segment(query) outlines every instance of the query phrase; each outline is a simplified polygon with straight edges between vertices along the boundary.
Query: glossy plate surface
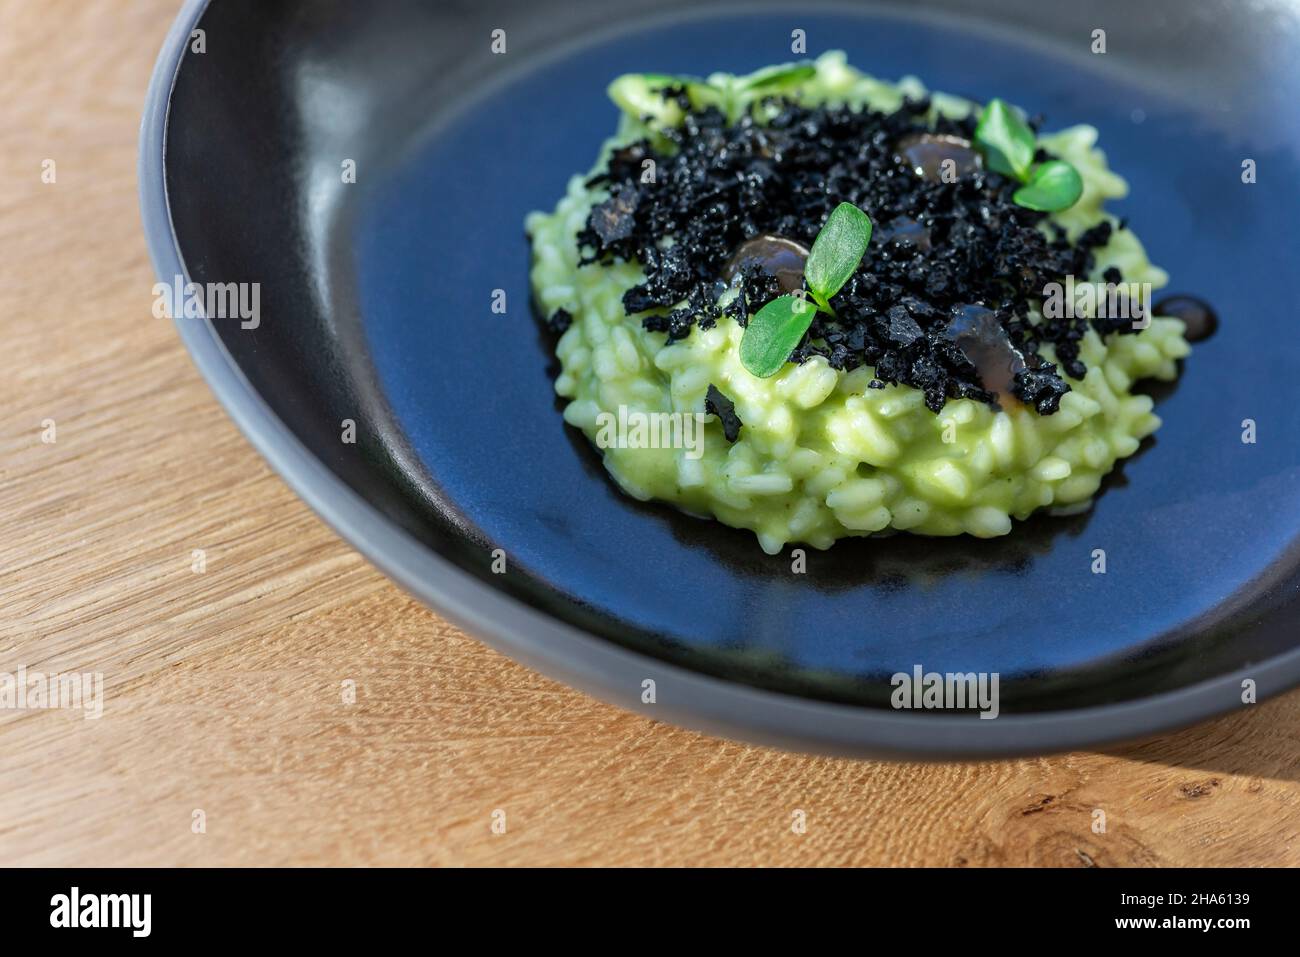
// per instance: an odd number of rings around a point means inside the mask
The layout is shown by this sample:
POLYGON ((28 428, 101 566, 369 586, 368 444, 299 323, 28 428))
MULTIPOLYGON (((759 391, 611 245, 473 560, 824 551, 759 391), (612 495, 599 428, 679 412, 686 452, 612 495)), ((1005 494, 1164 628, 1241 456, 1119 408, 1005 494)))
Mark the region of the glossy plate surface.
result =
POLYGON ((479 9, 395 0, 370 4, 227 1, 187 7, 161 59, 144 122, 141 169, 146 227, 160 277, 260 283, 260 325, 248 330, 236 319, 177 320, 196 361, 249 437, 322 516, 401 583, 511 654, 628 707, 741 736, 820 750, 923 755, 988 754, 1050 750, 1139 735, 1238 706, 1244 676, 1268 695, 1300 679, 1296 537, 1300 526, 1300 361, 1290 301, 1300 161, 1292 14, 1205 4, 1200 19, 1179 15, 1182 4, 1102 4, 1088 15, 1023 3, 828 7, 631 4, 615 23, 606 4, 498 4, 479 9), (552 387, 555 364, 530 307, 525 213, 554 206, 571 174, 586 170, 617 119, 603 87, 621 71, 738 72, 790 59, 790 31, 804 29, 810 54, 844 48, 853 64, 887 80, 914 73, 932 88, 984 99, 999 95, 1047 116, 1047 129, 1088 121, 1132 194, 1118 205, 1177 290, 1208 298, 1221 314, 1220 333, 1195 347, 1179 385, 1154 392, 1164 427, 1110 479, 1092 512, 1069 519, 1034 518, 998 541, 910 538, 850 541, 808 555, 807 574, 792 575, 790 555, 766 557, 751 535, 621 496, 580 434, 563 425, 552 387), (999 674, 1001 718, 895 712, 888 708, 891 674, 923 670, 999 674), (507 54, 489 52, 492 29, 506 29, 507 54), (1107 29, 1107 53, 1089 52, 1094 28, 1107 29), (642 703, 642 679, 657 680, 657 704, 642 703), (492 549, 505 550, 508 573, 492 574, 492 549), (1255 160, 1259 182, 1242 184, 1242 160, 1255 160), (346 419, 356 422, 356 444, 339 441, 346 419), (193 28, 204 30, 203 54, 186 44, 193 28), (489 308, 496 289, 506 292, 506 315, 489 308), (1106 574, 1093 574, 1095 550, 1105 550, 1106 574), (1243 422, 1254 421, 1257 441, 1243 442, 1243 422))

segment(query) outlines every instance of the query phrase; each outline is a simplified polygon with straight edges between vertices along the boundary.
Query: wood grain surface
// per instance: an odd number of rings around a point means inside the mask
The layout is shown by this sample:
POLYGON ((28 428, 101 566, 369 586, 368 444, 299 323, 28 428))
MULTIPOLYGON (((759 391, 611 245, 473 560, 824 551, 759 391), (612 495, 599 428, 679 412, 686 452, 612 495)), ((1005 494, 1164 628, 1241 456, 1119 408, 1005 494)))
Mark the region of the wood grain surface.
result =
POLYGON ((1113 751, 998 763, 915 765, 821 759, 729 743, 633 716, 561 686, 498 655, 405 596, 315 518, 237 433, 193 368, 169 322, 152 317, 152 285, 134 192, 137 128, 150 69, 176 8, 175 0, 0 0, 0 670, 102 671, 106 698, 99 721, 69 710, 0 711, 0 864, 538 864, 949 865, 1300 864, 1300 692, 1152 742, 1113 751), (340 688, 355 680, 356 704, 343 704, 340 688), (43 161, 55 161, 56 182, 42 182, 43 161), (205 551, 206 571, 192 571, 193 550, 205 551), (790 827, 796 809, 807 815, 804 834, 790 827), (1105 812, 1105 833, 1093 831, 1095 810, 1105 812), (505 812, 505 833, 492 830, 496 810, 505 812))

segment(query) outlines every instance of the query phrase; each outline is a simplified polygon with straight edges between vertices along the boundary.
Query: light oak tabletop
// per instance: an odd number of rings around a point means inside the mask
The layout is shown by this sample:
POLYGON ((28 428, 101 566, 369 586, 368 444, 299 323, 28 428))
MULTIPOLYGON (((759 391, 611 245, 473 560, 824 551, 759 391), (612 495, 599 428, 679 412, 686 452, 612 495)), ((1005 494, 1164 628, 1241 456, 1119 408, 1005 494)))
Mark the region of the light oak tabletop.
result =
POLYGON ((0 710, 0 864, 566 864, 965 865, 1300 864, 1300 692, 1176 734, 1111 751, 1002 762, 922 765, 830 760, 726 742, 638 717, 561 686, 497 654, 407 597, 320 522, 240 437, 190 363, 169 321, 152 317, 152 284, 134 191, 137 129, 150 69, 176 8, 175 0, 0 0, 0 606, 0 670, 103 673, 103 716, 68 710, 0 710), (344 682, 355 682, 355 703, 344 702, 344 682))

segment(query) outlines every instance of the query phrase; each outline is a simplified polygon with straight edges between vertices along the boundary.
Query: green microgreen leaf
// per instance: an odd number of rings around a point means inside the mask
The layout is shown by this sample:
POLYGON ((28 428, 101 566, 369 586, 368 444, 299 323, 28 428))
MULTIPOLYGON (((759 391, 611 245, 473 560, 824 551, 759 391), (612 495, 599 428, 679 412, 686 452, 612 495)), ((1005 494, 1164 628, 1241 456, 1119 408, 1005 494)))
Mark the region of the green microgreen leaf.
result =
POLYGON ((750 320, 741 339, 739 354, 743 366, 756 377, 767 378, 779 371, 802 339, 817 312, 817 308, 798 296, 784 295, 767 303, 750 320))
POLYGON ((845 202, 836 207, 815 240, 805 266, 805 279, 813 296, 822 307, 829 309, 829 300, 840 290, 857 269, 870 241, 873 225, 867 214, 852 204, 845 202))
POLYGON ((1029 178, 1036 147, 1036 140, 1033 132, 1021 117, 1018 112, 1003 101, 995 98, 987 104, 981 114, 975 133, 975 143, 983 154, 988 168, 1026 183, 1029 178))
POLYGON ((1068 208, 1078 201, 1083 191, 1083 184, 1079 173, 1071 164, 1057 159, 1042 163, 1035 168, 1027 185, 1023 186, 1014 193, 1013 198, 1017 204, 1030 209, 1046 212, 1055 212, 1068 208))
POLYGON ((788 64, 779 66, 768 67, 758 71, 743 81, 742 88, 747 92, 768 95, 801 84, 816 74, 816 67, 810 64, 788 64))

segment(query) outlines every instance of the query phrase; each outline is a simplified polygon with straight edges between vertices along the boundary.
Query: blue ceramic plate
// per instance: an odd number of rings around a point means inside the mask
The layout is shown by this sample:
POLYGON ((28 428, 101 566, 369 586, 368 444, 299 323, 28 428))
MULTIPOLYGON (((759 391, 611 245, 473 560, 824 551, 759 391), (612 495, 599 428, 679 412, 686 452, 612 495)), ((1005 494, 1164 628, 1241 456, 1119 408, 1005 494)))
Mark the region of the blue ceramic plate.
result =
POLYGON ((891 8, 629 3, 614 22, 607 4, 499 3, 475 11, 411 2, 222 3, 188 5, 160 58, 144 122, 140 175, 146 227, 160 278, 260 284, 260 321, 178 319, 181 334, 216 393, 255 445, 322 516, 404 586, 509 654, 631 709, 749 738, 823 751, 930 756, 1039 752, 1143 735, 1242 706, 1244 681, 1261 701, 1300 679, 1297 533, 1300 529, 1300 386, 1291 276, 1300 207, 1295 12, 1248 13, 1224 1, 1186 18, 1179 3, 1100 4, 1084 15, 1029 2, 891 8), (524 214, 553 206, 573 172, 586 170, 617 117, 603 89, 619 72, 742 72, 789 59, 791 30, 805 30, 810 54, 844 48, 853 64, 887 80, 914 73, 930 87, 982 100, 999 95, 1047 116, 1047 129, 1087 121, 1132 194, 1116 205, 1179 290, 1209 299, 1222 317, 1218 335, 1195 346, 1178 384, 1155 393, 1163 428, 1112 475, 1091 512, 1070 518, 1033 518, 999 540, 897 538, 848 541, 809 555, 807 574, 791 574, 791 557, 763 555, 752 535, 622 496, 582 436, 564 424, 553 391, 553 343, 531 311, 524 214), (922 671, 998 674, 999 718, 890 708, 891 675, 922 671), (1107 30, 1107 53, 1091 53, 1093 28, 1107 30), (490 52, 491 30, 506 30, 507 53, 490 52), (1242 183, 1242 160, 1255 160, 1258 182, 1242 183), (507 294, 504 316, 489 308, 496 289, 507 294), (1093 573, 1094 549, 1105 549, 1106 573, 1093 573), (1254 421, 1257 441, 1243 442, 1244 421, 1254 421))

